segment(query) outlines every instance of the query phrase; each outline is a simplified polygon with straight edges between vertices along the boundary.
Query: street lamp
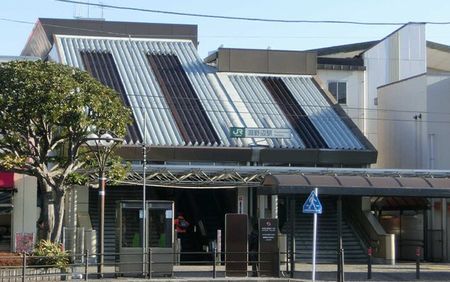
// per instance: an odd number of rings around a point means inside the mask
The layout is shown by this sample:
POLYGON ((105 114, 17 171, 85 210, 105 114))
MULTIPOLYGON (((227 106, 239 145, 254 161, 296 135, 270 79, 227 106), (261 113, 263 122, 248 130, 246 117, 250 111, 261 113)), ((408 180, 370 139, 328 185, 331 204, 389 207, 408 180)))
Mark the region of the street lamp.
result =
POLYGON ((94 155, 98 163, 99 177, 99 192, 98 196, 99 216, 99 226, 97 250, 98 270, 98 276, 103 278, 104 254, 104 231, 105 199, 105 184, 106 186, 105 170, 107 163, 109 157, 117 145, 123 142, 123 139, 115 137, 110 133, 106 131, 100 131, 99 134, 93 133, 88 134, 84 140, 84 141, 88 146, 90 150, 94 155))

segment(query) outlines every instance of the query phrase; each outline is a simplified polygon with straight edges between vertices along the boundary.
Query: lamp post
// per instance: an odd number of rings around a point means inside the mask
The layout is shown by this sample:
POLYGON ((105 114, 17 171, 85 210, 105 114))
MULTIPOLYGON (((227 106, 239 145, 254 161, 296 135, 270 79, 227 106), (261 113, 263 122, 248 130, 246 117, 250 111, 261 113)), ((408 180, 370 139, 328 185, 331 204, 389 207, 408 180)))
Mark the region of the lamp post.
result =
POLYGON ((97 270, 99 278, 103 278, 104 254, 104 231, 105 199, 105 187, 106 185, 105 170, 109 157, 117 145, 123 142, 123 139, 115 137, 106 131, 100 131, 99 134, 93 133, 88 134, 84 140, 95 157, 98 163, 99 177, 99 192, 98 196, 99 218, 98 245, 97 243, 97 258, 98 262, 97 266, 97 270))

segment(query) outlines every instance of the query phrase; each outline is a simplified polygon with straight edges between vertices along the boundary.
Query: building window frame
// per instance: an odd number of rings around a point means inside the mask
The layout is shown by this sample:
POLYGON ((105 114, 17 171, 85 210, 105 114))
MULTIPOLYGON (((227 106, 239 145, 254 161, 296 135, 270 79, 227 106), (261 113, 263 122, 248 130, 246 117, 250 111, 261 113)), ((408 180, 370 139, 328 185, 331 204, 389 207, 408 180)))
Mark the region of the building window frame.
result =
POLYGON ((347 88, 347 81, 343 80, 329 80, 327 83, 328 90, 339 104, 347 105, 347 94, 348 93, 347 88))

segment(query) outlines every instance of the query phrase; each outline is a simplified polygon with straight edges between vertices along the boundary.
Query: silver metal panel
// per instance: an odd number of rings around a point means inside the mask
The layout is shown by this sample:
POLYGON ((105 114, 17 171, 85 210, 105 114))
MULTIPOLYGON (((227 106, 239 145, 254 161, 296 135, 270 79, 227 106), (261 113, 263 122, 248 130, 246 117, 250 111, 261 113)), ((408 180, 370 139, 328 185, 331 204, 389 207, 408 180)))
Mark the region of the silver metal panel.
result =
MULTIPOLYGON (((131 106, 139 129, 144 137, 144 123, 146 127, 144 141, 150 145, 167 145, 171 146, 186 145, 179 132, 165 99, 148 62, 146 55, 152 52, 163 52, 177 55, 199 98, 221 141, 221 146, 244 146, 242 141, 228 138, 229 127, 242 126, 241 119, 233 107, 231 101, 221 87, 219 82, 213 71, 203 64, 191 41, 179 40, 154 40, 126 38, 113 38, 66 36, 57 36, 56 43, 62 55, 63 63, 83 69, 83 64, 81 60, 80 51, 85 50, 107 51, 112 53, 131 106)), ((198 145, 216 146, 219 144, 193 144, 198 145)))
MULTIPOLYGON (((288 121, 266 88, 262 83, 260 76, 252 75, 239 75, 233 74, 228 77, 236 90, 245 106, 248 110, 256 126, 262 128, 287 128, 291 129, 292 137, 291 139, 255 139, 253 142, 260 145, 267 145, 271 147, 298 148, 305 148, 305 147, 301 139, 288 121)), ((252 124, 245 124, 246 127, 252 127, 252 124)))
MULTIPOLYGON (((327 144, 332 149, 342 149, 359 150, 364 149, 364 146, 339 117, 314 83, 311 76, 279 76, 289 88, 296 100, 304 110, 327 144)), ((229 78, 258 127, 290 128, 292 131, 292 138, 279 140, 269 139, 264 141, 271 147, 305 148, 302 141, 273 99, 261 80, 262 75, 252 74, 244 75, 230 74, 229 78)))
POLYGON ((362 144, 340 118, 313 82, 311 77, 305 76, 294 76, 290 77, 284 77, 282 78, 292 93, 298 103, 299 103, 330 148, 337 149, 365 149, 362 144))

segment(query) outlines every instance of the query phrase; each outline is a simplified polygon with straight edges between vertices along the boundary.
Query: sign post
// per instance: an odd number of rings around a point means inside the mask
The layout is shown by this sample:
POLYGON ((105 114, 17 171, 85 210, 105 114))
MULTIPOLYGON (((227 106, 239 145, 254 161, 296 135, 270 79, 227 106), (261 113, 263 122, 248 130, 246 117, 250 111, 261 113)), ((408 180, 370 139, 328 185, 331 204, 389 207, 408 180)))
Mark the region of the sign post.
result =
POLYGON ((311 213, 314 215, 313 228, 313 243, 312 266, 312 281, 315 281, 316 263, 316 253, 317 231, 317 214, 321 214, 322 212, 322 206, 318 198, 318 188, 315 188, 311 193, 306 201, 303 206, 303 213, 311 213))
POLYGON ((278 219, 259 219, 259 244, 258 253, 259 255, 257 260, 260 267, 259 270, 261 276, 275 277, 279 277, 280 270, 279 255, 278 232, 278 219))

